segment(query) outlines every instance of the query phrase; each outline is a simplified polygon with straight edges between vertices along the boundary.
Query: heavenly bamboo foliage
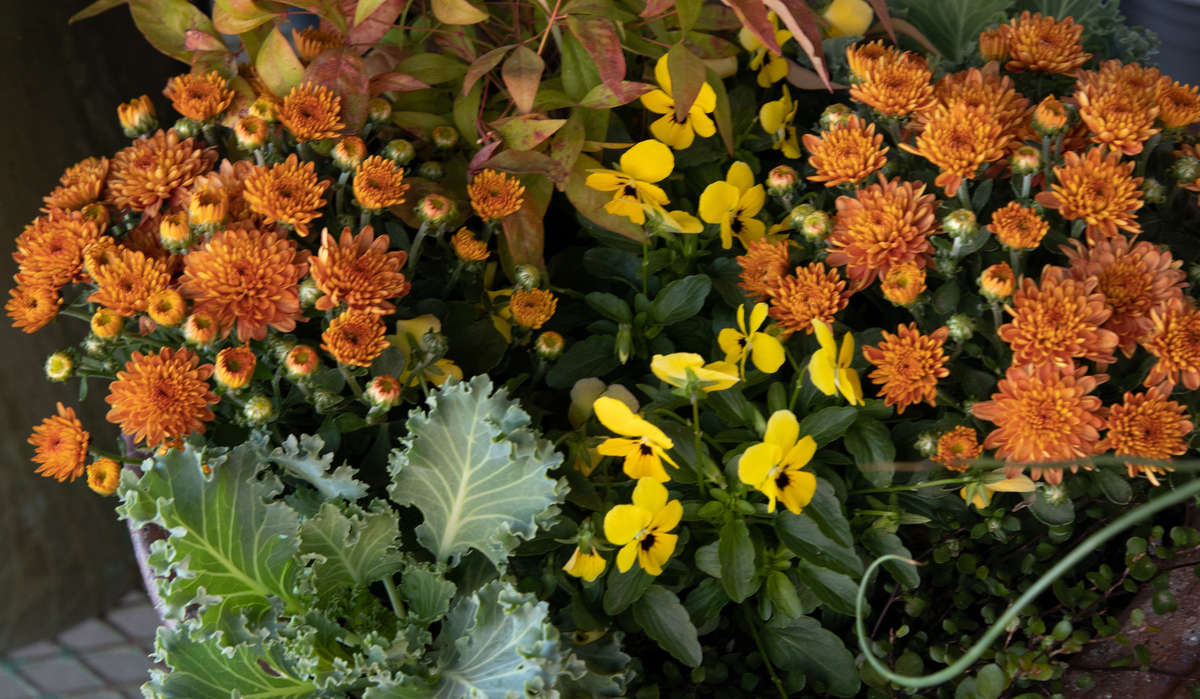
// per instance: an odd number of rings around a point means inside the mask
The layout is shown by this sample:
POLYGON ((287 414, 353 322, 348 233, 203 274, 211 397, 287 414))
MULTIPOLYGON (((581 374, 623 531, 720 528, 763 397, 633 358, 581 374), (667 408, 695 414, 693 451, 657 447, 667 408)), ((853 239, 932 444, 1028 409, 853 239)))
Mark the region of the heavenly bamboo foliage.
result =
POLYGON ((563 457, 528 427, 530 418, 502 389, 492 394, 493 385, 487 376, 478 376, 468 382, 451 382, 428 397, 429 411, 413 410, 408 421, 409 435, 390 458, 391 485, 388 493, 397 504, 417 506, 425 520, 416 530, 418 541, 441 561, 453 565, 470 549, 476 549, 503 571, 508 555, 521 539, 530 539, 537 531, 538 521, 553 512, 552 507, 562 499, 566 487, 546 474, 560 464, 563 457))

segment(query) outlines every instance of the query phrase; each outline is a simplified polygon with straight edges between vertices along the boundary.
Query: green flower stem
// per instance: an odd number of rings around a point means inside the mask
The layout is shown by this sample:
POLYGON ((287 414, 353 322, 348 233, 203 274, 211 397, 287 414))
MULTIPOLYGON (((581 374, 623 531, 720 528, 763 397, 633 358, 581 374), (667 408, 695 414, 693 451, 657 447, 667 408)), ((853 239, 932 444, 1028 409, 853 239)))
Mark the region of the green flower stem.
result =
POLYGON ((1049 190, 1051 182, 1051 170, 1054 160, 1051 156, 1051 137, 1048 135, 1043 135, 1041 143, 1042 169, 1043 173, 1043 189, 1049 190))
POLYGON ((1144 144, 1142 152, 1137 159, 1134 174, 1135 177, 1140 177, 1144 175, 1149 161, 1154 151, 1158 146, 1162 140, 1162 133, 1160 132, 1150 137, 1144 144))
POLYGON ((92 315, 82 311, 70 308, 59 309, 59 315, 62 315, 79 319, 85 321, 90 325, 91 321, 92 315))
POLYGON ((406 610, 403 603, 400 598, 397 591, 391 575, 390 574, 381 579, 384 585, 389 599, 394 612, 399 619, 406 619, 406 610))
POLYGON ((362 399, 363 392, 358 382, 351 372, 348 366, 339 362, 338 365, 339 370, 357 399, 362 399))
POLYGON ((648 296, 648 270, 649 264, 648 259, 650 234, 643 229, 642 252, 642 258, 640 270, 642 286, 642 293, 648 296))
POLYGON ((420 226, 411 246, 409 251, 408 272, 407 276, 411 278, 420 255, 422 244, 428 232, 429 225, 428 222, 423 221, 420 226))
POLYGON ((359 229, 365 228, 367 226, 371 223, 372 215, 371 210, 365 208, 360 212, 359 223, 359 229))
POLYGON ((860 648, 868 663, 885 679, 908 688, 928 688, 947 682, 968 670, 1000 635, 1006 632, 1007 625, 1060 577, 1077 566, 1084 558, 1125 529, 1163 510, 1200 495, 1200 478, 1166 495, 1157 498, 1122 515, 1082 542, 1025 591, 969 650, 950 666, 929 675, 917 676, 901 675, 887 668, 875 655, 870 647, 865 625, 864 607, 867 585, 880 565, 890 561, 900 561, 919 566, 916 561, 896 555, 885 555, 873 561, 862 578, 857 595, 855 628, 860 648))
POLYGON ((135 457, 120 455, 116 453, 94 447, 89 447, 89 452, 97 458, 107 458, 122 464, 138 464, 142 463, 144 459, 135 457))
POLYGON ((1033 175, 1022 175, 1020 198, 1023 200, 1027 200, 1030 194, 1033 175))
POLYGON ((973 207, 970 196, 968 185, 966 180, 964 180, 959 187, 957 194, 960 204, 963 208, 973 212, 973 207))
POLYGON ((884 488, 864 489, 851 491, 851 494, 872 494, 898 492, 916 490, 944 485, 961 484, 966 483, 974 479, 966 477, 955 477, 936 480, 915 484, 910 484, 895 486, 884 488))
POLYGON ((771 679, 780 696, 786 699, 789 695, 777 674, 770 660, 769 655, 762 641, 756 625, 755 620, 748 606, 743 604, 741 607, 744 613, 745 619, 760 655, 771 679))
POLYGON ((1014 248, 1009 248, 1010 263, 1013 273, 1014 280, 1018 282, 1022 276, 1023 258, 1024 256, 1022 251, 1014 248))

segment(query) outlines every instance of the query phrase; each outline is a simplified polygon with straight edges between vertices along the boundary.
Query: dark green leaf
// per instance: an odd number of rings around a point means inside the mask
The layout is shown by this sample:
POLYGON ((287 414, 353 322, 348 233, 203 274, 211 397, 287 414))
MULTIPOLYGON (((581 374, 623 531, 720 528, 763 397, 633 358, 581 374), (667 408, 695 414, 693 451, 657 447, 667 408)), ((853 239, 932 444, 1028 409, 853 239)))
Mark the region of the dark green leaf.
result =
POLYGON ((811 590, 822 603, 832 611, 849 616, 855 616, 855 602, 858 586, 849 576, 801 560, 796 563, 795 570, 797 579, 811 590))
POLYGON ((979 699, 998 699, 1007 687, 1008 679, 1004 671, 999 665, 993 663, 985 666, 980 670, 976 678, 976 689, 979 699))
POLYGON ((634 619, 648 636, 653 639, 665 650, 681 662, 690 667, 698 667, 703 660, 697 632, 686 610, 674 593, 659 585, 651 585, 633 607, 634 619))
POLYGON ((874 487, 883 488, 891 484, 894 473, 895 446, 887 427, 878 420, 867 418, 856 421, 848 430, 844 438, 844 443, 848 451, 852 454, 861 473, 874 487))
POLYGON ((625 573, 621 573, 614 565, 607 576, 603 602, 604 612, 611 616, 619 614, 640 598, 653 583, 654 578, 638 567, 634 567, 625 573))
POLYGON ((858 408, 847 406, 824 408, 808 415, 800 423, 799 429, 801 435, 811 435, 818 445, 822 446, 844 435, 856 419, 859 413, 858 408))
POLYGON ((768 574, 766 584, 767 597, 775 607, 776 614, 789 619, 794 619, 803 615, 804 607, 794 586, 787 574, 782 571, 775 570, 768 574))
POLYGON ((851 547, 844 546, 825 535, 821 530, 816 521, 809 517, 807 509, 799 515, 795 515, 790 512, 780 512, 776 518, 776 530, 782 542, 802 560, 849 575, 860 576, 864 570, 862 562, 851 547))
POLYGON ((668 326, 687 319, 697 314, 703 306, 711 287, 711 279, 705 275, 691 275, 665 285, 650 305, 649 314, 651 321, 658 325, 668 326))
POLYGON ((822 533, 845 548, 853 548, 854 540, 849 523, 845 516, 843 506, 838 498, 832 485, 822 478, 818 477, 816 490, 811 501, 803 512, 819 525, 822 533))
POLYGON ((613 294, 604 292, 590 292, 585 298, 588 306, 604 316, 618 323, 632 323, 632 312, 628 305, 625 301, 613 294))
POLYGON ((945 316, 951 315, 956 311, 960 296, 960 291, 956 280, 951 280, 941 285, 933 295, 932 303, 935 311, 939 314, 945 316))
POLYGON ((685 601, 685 605, 693 622, 697 626, 703 625, 716 616, 730 601, 721 584, 716 578, 706 578, 699 583, 688 595, 685 601))
POLYGON ((1075 518, 1074 506, 1069 498, 1063 498, 1063 502, 1055 505, 1048 500, 1044 489, 1039 488, 1030 507, 1030 512, 1040 521, 1048 526, 1071 524, 1075 518))
POLYGON ((721 568, 721 581, 728 596, 735 602, 740 603, 755 592, 758 586, 755 576, 755 550, 750 538, 749 530, 744 520, 734 519, 722 526, 719 535, 719 556, 721 568))
MULTIPOLYGON (((861 542, 875 556, 896 555, 912 560, 912 555, 910 551, 896 535, 877 528, 872 527, 867 529, 862 535, 861 542)), ((918 587, 920 583, 920 576, 915 566, 901 561, 890 560, 883 565, 904 587, 911 589, 918 587)))
POLYGON ((764 629, 764 643, 771 660, 779 667, 799 669, 806 673, 809 679, 809 684, 818 696, 822 694, 840 697, 850 697, 856 695, 860 686, 859 673, 852 654, 848 651, 839 636, 827 630, 815 619, 805 616, 792 619, 775 618, 764 629))
POLYGON ((571 344, 546 375, 547 384, 554 388, 569 389, 579 379, 591 377, 602 377, 620 365, 614 350, 615 337, 611 335, 593 335, 582 341, 571 344))
POLYGON ((1132 498, 1132 490, 1129 480, 1110 470, 1104 469, 1095 473, 1097 483, 1107 499, 1116 504, 1128 504, 1132 498))

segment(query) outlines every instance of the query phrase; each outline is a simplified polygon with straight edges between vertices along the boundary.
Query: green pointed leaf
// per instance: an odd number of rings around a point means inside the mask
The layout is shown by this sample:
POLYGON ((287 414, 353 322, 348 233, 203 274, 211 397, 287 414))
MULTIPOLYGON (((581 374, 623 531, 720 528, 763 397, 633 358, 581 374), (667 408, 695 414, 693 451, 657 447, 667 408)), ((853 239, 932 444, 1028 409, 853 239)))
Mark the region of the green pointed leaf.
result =
POLYGON ((633 672, 630 668, 630 657, 621 650, 622 632, 613 631, 600 640, 579 644, 569 637, 563 638, 564 652, 570 653, 556 687, 567 697, 622 697, 629 682, 633 677, 633 672))
POLYGON ((543 59, 527 46, 522 45, 514 49, 501 66, 501 78, 513 103, 521 113, 528 113, 533 107, 545 66, 543 59))
POLYGON ((849 616, 855 616, 855 603, 858 587, 850 576, 801 560, 796 563, 794 569, 798 580, 809 588, 824 605, 832 611, 849 616))
POLYGON ((130 0, 96 0, 86 7, 70 17, 68 21, 69 24, 96 16, 108 10, 127 3, 130 0))
POLYGON ((804 510, 804 514, 811 518, 819 527, 822 533, 845 548, 852 548, 854 544, 854 539, 849 522, 846 518, 843 506, 836 494, 832 485, 827 481, 818 477, 816 490, 812 499, 804 510))
POLYGON ((844 435, 857 418, 859 412, 857 408, 848 406, 835 406, 822 409, 808 415, 800 422, 800 434, 812 436, 820 447, 844 435))
POLYGON ((814 695, 827 695, 841 697, 855 696, 860 686, 859 673, 852 655, 838 636, 822 627, 818 621, 810 617, 803 616, 786 620, 777 617, 765 626, 763 639, 770 659, 779 667, 800 669, 807 675, 810 689, 815 690, 814 695))
POLYGON ((312 697, 317 689, 313 683, 300 678, 298 671, 287 662, 280 642, 242 644, 229 648, 222 641, 220 631, 206 636, 201 624, 188 622, 177 628, 159 626, 156 639, 156 656, 173 670, 169 673, 151 669, 151 680, 146 686, 157 696, 166 699, 190 699, 237 696, 245 699, 273 697, 312 697))
POLYGON ((569 389, 579 379, 590 377, 602 377, 620 365, 614 350, 615 337, 611 335, 593 335, 579 342, 572 343, 549 371, 546 378, 547 384, 554 388, 569 389))
POLYGON ((563 460, 548 441, 539 438, 529 427, 530 418, 502 389, 495 392, 488 376, 478 376, 467 382, 451 381, 432 393, 427 400, 428 412, 417 409, 410 413, 404 448, 392 452, 389 467, 392 479, 389 493, 394 502, 419 508, 425 520, 416 530, 418 541, 435 555, 437 561, 453 564, 471 548, 481 552, 501 571, 506 566, 508 553, 523 539, 531 539, 537 530, 537 520, 563 498, 559 483, 546 474, 563 460))
POLYGON ((613 616, 621 613, 639 599, 652 584, 655 579, 639 567, 635 567, 624 573, 620 572, 614 565, 606 577, 606 586, 603 601, 603 607, 606 614, 613 616))
POLYGON ((851 546, 845 546, 825 534, 806 508, 800 515, 795 515, 790 512, 781 512, 776 518, 776 530, 781 540, 793 552, 806 561, 848 575, 861 576, 864 569, 863 563, 851 546))
POLYGON ((377 508, 370 512, 351 506, 349 517, 338 506, 328 503, 323 505, 317 515, 305 521, 302 526, 299 553, 314 557, 317 561, 313 566, 317 588, 323 593, 347 586, 364 586, 393 574, 403 566, 404 558, 396 549, 399 537, 398 519, 385 503, 376 500, 377 508))
MULTIPOLYGON (((872 527, 867 529, 862 535, 861 542, 874 556, 897 555, 912 560, 912 553, 896 535, 877 528, 872 527)), ((920 585, 920 576, 915 566, 901 561, 890 560, 882 565, 905 587, 913 590, 920 585)))
POLYGON ((651 585, 646 592, 633 606, 633 617, 647 635, 678 660, 690 667, 698 667, 702 661, 702 653, 696 629, 683 605, 675 594, 666 588, 656 585, 651 585))
POLYGON ((404 568, 398 590, 406 605, 409 618, 425 624, 441 619, 448 611, 450 602, 456 591, 456 586, 447 580, 433 567, 427 564, 411 563, 404 568))
POLYGON ((990 25, 1004 20, 1006 13, 1016 0, 946 0, 936 3, 929 3, 924 0, 896 0, 894 7, 906 11, 908 21, 914 25, 950 60, 956 62, 964 60, 967 45, 977 40, 980 33, 990 25))
POLYGON ((688 276, 666 285, 656 296, 649 308, 649 318, 657 325, 669 326, 695 316, 702 308, 711 288, 711 280, 707 275, 698 274, 688 276))
POLYGON ((508 583, 493 582, 458 602, 448 616, 436 643, 439 650, 435 675, 441 678, 432 695, 440 698, 524 696, 551 687, 559 671, 561 659, 557 630, 548 621, 548 606, 531 595, 519 593, 508 583))
POLYGON ((358 0, 356 7, 353 23, 355 25, 360 24, 384 2, 384 0, 358 0))
POLYGON ((755 579, 755 548, 750 538, 749 529, 743 519, 731 520, 721 527, 719 534, 719 543, 718 552, 720 561, 721 581, 728 596, 735 602, 740 603, 756 591, 759 581, 755 579))
POLYGON ((263 42, 255 59, 255 67, 264 84, 276 95, 280 97, 286 96, 292 88, 299 84, 303 78, 305 68, 290 44, 277 27, 274 27, 263 42))
POLYGON ((891 484, 894 473, 895 446, 887 427, 881 422, 872 418, 861 417, 849 429, 844 437, 844 444, 853 457, 862 475, 876 488, 884 488, 891 484))
POLYGON ((324 439, 315 435, 289 435, 280 446, 272 451, 266 458, 273 463, 283 468, 285 472, 310 484, 327 500, 344 499, 353 503, 367 494, 367 486, 353 477, 356 473, 355 469, 345 464, 332 470, 333 453, 322 455, 321 451, 325 446, 324 439))
POLYGON ((186 0, 129 0, 131 15, 139 30, 155 48, 169 56, 184 62, 190 62, 193 52, 186 47, 186 35, 189 29, 213 35, 217 34, 208 16, 198 8, 186 0))

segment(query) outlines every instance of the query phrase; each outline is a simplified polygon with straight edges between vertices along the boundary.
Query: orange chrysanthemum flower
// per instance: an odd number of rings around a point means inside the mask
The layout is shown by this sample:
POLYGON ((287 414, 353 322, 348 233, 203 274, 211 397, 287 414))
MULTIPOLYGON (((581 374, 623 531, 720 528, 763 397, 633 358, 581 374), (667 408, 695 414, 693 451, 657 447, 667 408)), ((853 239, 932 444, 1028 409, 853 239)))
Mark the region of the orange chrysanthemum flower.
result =
POLYGON ((90 321, 90 328, 95 336, 101 338, 109 338, 117 336, 123 329, 125 324, 125 317, 105 308, 100 308, 93 315, 90 321))
POLYGON ((1164 127, 1168 129, 1182 129, 1200 120, 1200 91, 1194 86, 1181 84, 1176 81, 1172 81, 1169 77, 1163 76, 1156 85, 1155 96, 1159 119, 1164 127))
POLYGON ((55 209, 48 214, 37 218, 16 238, 16 250, 13 255, 21 276, 28 283, 38 284, 56 289, 64 285, 85 279, 84 264, 84 255, 87 248, 100 238, 102 231, 98 222, 88 219, 80 212, 55 209))
POLYGON ((132 357, 110 385, 110 392, 105 400, 112 406, 106 417, 108 421, 119 425, 122 432, 133 436, 135 442, 143 442, 150 447, 160 446, 182 448, 182 437, 205 430, 204 422, 214 420, 214 414, 209 406, 218 402, 218 398, 210 389, 208 381, 213 372, 213 364, 199 364, 199 357, 192 351, 163 348, 156 354, 133 353, 132 357))
POLYGON ((119 105, 117 109, 118 117, 126 136, 130 138, 136 138, 157 127, 157 118, 154 106, 148 95, 143 94, 125 103, 119 105))
POLYGON ((954 102, 950 106, 939 105, 925 115, 925 129, 917 136, 915 147, 905 143, 899 144, 902 149, 921 156, 933 163, 941 171, 934 181, 936 185, 944 188, 947 196, 955 196, 964 179, 974 179, 982 165, 1002 158, 1013 134, 1005 132, 1004 126, 990 110, 973 107, 964 102, 954 102))
POLYGON ((1091 141, 1102 144, 1131 156, 1140 153, 1146 140, 1161 130, 1154 125, 1160 109, 1157 103, 1157 88, 1160 78, 1157 70, 1143 68, 1136 64, 1123 65, 1115 60, 1104 63, 1099 72, 1080 71, 1075 94, 1080 116, 1091 132, 1091 141))
POLYGON ((831 250, 826 262, 832 266, 844 266, 855 290, 862 289, 880 275, 886 275, 893 265, 914 261, 923 267, 928 266, 933 247, 927 237, 936 230, 937 223, 934 211, 935 199, 934 194, 924 194, 925 185, 880 177, 879 183, 860 188, 854 197, 842 196, 836 202, 837 213, 833 232, 827 241, 831 250))
POLYGON ((293 87, 278 109, 278 119, 298 142, 335 138, 346 125, 340 120, 342 100, 325 86, 310 82, 293 87))
POLYGON ((149 257, 140 252, 117 246, 88 268, 98 289, 87 298, 89 302, 98 303, 122 316, 129 316, 146 311, 150 298, 168 287, 170 276, 163 262, 149 257))
POLYGON ((901 60, 901 52, 894 47, 885 45, 881 39, 863 44, 854 44, 847 47, 846 56, 851 73, 860 80, 866 80, 876 64, 883 62, 896 62, 901 60))
POLYGON ((1005 67, 1012 72, 1035 71, 1060 74, 1070 74, 1085 63, 1092 55, 1083 52, 1081 39, 1083 27, 1069 17, 1060 22, 1053 17, 1024 11, 1019 18, 1014 18, 1006 25, 1001 25, 1004 35, 1004 42, 1009 58, 1005 67))
MULTIPOLYGON (((1087 376, 1085 367, 1062 367, 1051 364, 1010 367, 990 400, 974 404, 971 412, 975 417, 992 422, 997 426, 985 439, 983 447, 996 450, 996 456, 1011 463, 1005 470, 1009 478, 1019 475, 1026 465, 1084 458, 1096 453, 1100 430, 1103 426, 1100 399, 1089 394, 1109 377, 1103 374, 1087 376)), ((1030 474, 1033 479, 1044 478, 1050 484, 1061 483, 1063 469, 1033 467, 1030 474)))
POLYGON ((477 239, 469 229, 463 226, 450 240, 459 259, 465 262, 478 262, 488 259, 490 253, 486 243, 477 239))
POLYGON ((1068 258, 1070 274, 1080 282, 1093 277, 1098 280, 1097 291, 1104 295, 1106 305, 1113 313, 1103 327, 1116 333, 1119 347, 1126 357, 1131 357, 1138 343, 1154 329, 1149 312, 1163 309, 1172 298, 1182 298, 1187 284, 1181 261, 1174 260, 1169 252, 1143 240, 1132 246, 1123 235, 1111 238, 1091 241, 1088 246, 1073 240, 1070 245, 1061 248, 1068 258))
POLYGON ((891 303, 901 306, 911 305, 926 290, 926 276, 925 269, 915 261, 910 261, 892 266, 882 280, 880 287, 884 295, 891 303))
POLYGON ((815 262, 796 268, 792 274, 782 277, 775 289, 771 290, 769 315, 777 320, 778 326, 785 336, 798 331, 813 334, 813 319, 819 319, 829 326, 833 325, 835 315, 847 306, 851 292, 847 291, 847 283, 836 270, 828 269, 823 262, 815 262))
POLYGON ((371 227, 366 225, 358 235, 352 235, 349 226, 343 230, 338 241, 326 230, 322 232, 322 244, 317 257, 310 262, 312 278, 324 295, 317 299, 315 307, 324 312, 344 303, 348 309, 390 314, 395 308, 388 300, 406 295, 412 287, 402 272, 408 256, 404 251, 388 251, 389 238, 385 235, 376 238, 371 227))
POLYGON ((10 297, 5 306, 5 310, 12 320, 13 326, 30 334, 44 327, 56 318, 62 301, 56 289, 45 285, 24 283, 19 274, 15 279, 17 283, 9 292, 10 297))
POLYGON ((109 170, 109 162, 107 158, 89 157, 67 169, 60 178, 58 186, 48 195, 43 198, 44 205, 42 211, 48 213, 53 209, 77 210, 100 199, 109 170))
POLYGON ((1106 305, 1104 295, 1096 291, 1098 280, 1090 277, 1082 281, 1071 278, 1064 268, 1048 265, 1042 269, 1040 285, 1028 277, 1023 278, 1020 286, 1006 310, 1012 317, 1011 321, 999 327, 997 335, 1013 349, 1013 365, 1052 363, 1059 366, 1070 366, 1075 359, 1086 359, 1105 365, 1115 361, 1114 351, 1118 340, 1116 333, 1102 327, 1112 313, 1106 305))
POLYGON ((807 177, 810 181, 824 182, 827 188, 840 184, 853 184, 863 180, 883 167, 887 160, 888 147, 882 145, 883 135, 875 133, 875 124, 865 124, 854 115, 844 122, 834 124, 830 130, 822 132, 819 137, 807 133, 801 138, 810 155, 809 163, 816 169, 816 174, 807 177))
POLYGON ((223 187, 205 184, 193 188, 188 201, 187 214, 188 221, 191 225, 213 227, 222 224, 227 218, 229 206, 228 196, 223 187))
POLYGON ((189 186, 197 176, 210 170, 216 159, 216 151, 203 147, 191 138, 182 141, 174 130, 165 132, 160 130, 153 135, 136 141, 113 156, 106 188, 106 199, 118 208, 130 208, 137 211, 154 210, 178 188, 189 186))
POLYGON ((204 75, 186 74, 173 77, 168 82, 163 94, 169 98, 177 112, 188 118, 198 121, 207 121, 222 114, 231 105, 236 93, 228 85, 227 80, 214 70, 204 75))
POLYGON ((982 31, 978 39, 979 52, 984 61, 993 62, 1002 62, 1008 59, 1008 48, 1006 38, 1006 33, 1003 25, 982 31))
POLYGON ((862 352, 865 359, 876 367, 869 375, 870 379, 880 387, 879 395, 884 398, 885 405, 896 405, 897 414, 902 414, 908 406, 923 402, 936 407, 937 381, 949 375, 949 370, 944 366, 949 359, 943 352, 944 343, 950 330, 944 326, 925 337, 917 329, 916 323, 899 326, 895 335, 882 331, 882 342, 877 346, 863 346, 862 352))
POLYGON ((389 342, 385 339, 386 327, 378 314, 366 311, 346 311, 331 322, 329 328, 322 334, 322 348, 341 364, 366 367, 387 348, 389 342))
POLYGON ((362 208, 377 211, 403 203, 409 186, 403 183, 403 170, 392 161, 378 156, 369 156, 355 169, 353 181, 353 190, 356 200, 362 208))
POLYGON ((557 300, 552 292, 541 289, 516 289, 512 294, 509 300, 509 308, 512 313, 514 321, 521 326, 532 329, 539 329, 552 318, 556 310, 557 300))
POLYGON ((226 388, 235 390, 240 389, 247 385, 252 377, 257 364, 257 357, 248 345, 234 347, 227 347, 218 352, 216 359, 214 375, 217 382, 226 388))
POLYGON ((298 251, 295 243, 276 233, 254 229, 230 229, 217 234, 200 248, 187 255, 179 287, 181 292, 194 300, 196 311, 214 318, 224 335, 236 324, 239 341, 265 338, 269 327, 282 332, 292 332, 301 313, 297 286, 307 271, 307 252, 298 251))
POLYGON ((219 325, 213 317, 206 313, 192 313, 186 320, 183 327, 184 338, 186 342, 195 345, 205 345, 215 340, 220 329, 219 325))
MULTIPOLYGON (((1016 91, 1010 78, 999 74, 999 64, 991 63, 981 69, 975 68, 945 75, 936 85, 934 94, 938 103, 948 108, 957 103, 962 103, 972 108, 983 110, 1001 127, 1001 133, 1023 140, 1023 131, 1030 111, 1029 100, 1016 91)), ((916 121, 922 125, 926 122, 932 110, 915 114, 916 121)))
POLYGON ((107 496, 115 492, 119 485, 121 470, 121 465, 115 460, 108 458, 100 458, 86 467, 88 487, 98 494, 107 496))
POLYGON ((263 217, 266 223, 280 223, 293 226, 299 236, 309 235, 308 223, 320 216, 320 210, 326 203, 322 196, 330 183, 326 181, 318 181, 313 162, 302 162, 293 153, 283 162, 270 167, 258 166, 244 179, 244 197, 251 210, 263 217))
MULTIPOLYGON (((1187 443, 1184 439, 1194 428, 1185 405, 1169 400, 1169 390, 1161 386, 1139 394, 1125 392, 1122 404, 1109 406, 1106 423, 1107 435, 1098 445, 1099 450, 1112 450, 1117 456, 1164 460, 1187 453, 1187 443)), ((1126 462, 1130 478, 1141 472, 1157 486, 1156 474, 1163 472, 1163 467, 1144 463, 1126 462)))
POLYGON ((341 34, 333 30, 322 30, 316 27, 309 27, 302 30, 292 29, 293 41, 300 58, 307 63, 312 61, 326 50, 337 47, 343 44, 343 38, 341 34))
POLYGON ((856 73, 862 80, 850 88, 850 98, 863 103, 888 116, 903 117, 927 108, 934 102, 932 73, 922 58, 908 52, 898 54, 894 52, 885 52, 873 58, 859 61, 863 73, 856 73))
POLYGON ((525 188, 517 178, 508 176, 504 173, 489 169, 485 169, 476 174, 468 187, 469 202, 478 216, 485 221, 501 219, 518 211, 523 204, 525 188))
POLYGON ((1007 205, 993 213, 989 229, 1003 245, 1016 250, 1027 250, 1037 248, 1049 230, 1049 224, 1034 208, 1022 206, 1018 201, 1010 201, 1007 205))
POLYGON ((256 171, 256 166, 251 161, 235 161, 223 160, 215 170, 197 177, 189 189, 193 194, 201 189, 222 190, 227 202, 227 219, 234 222, 243 222, 253 218, 254 212, 244 197, 244 184, 246 179, 256 171))
POLYGON ((34 462, 39 464, 36 473, 47 477, 51 477, 61 482, 74 479, 82 475, 85 470, 90 436, 76 416, 72 408, 64 407, 60 401, 57 405, 57 414, 47 418, 35 428, 27 441, 35 447, 34 462))
POLYGON ((975 429, 965 426, 957 426, 952 430, 941 435, 938 440, 936 453, 933 460, 951 470, 962 472, 967 470, 973 461, 982 454, 982 447, 978 442, 977 433, 975 429))
POLYGON ((787 241, 772 242, 764 238, 749 243, 745 254, 736 258, 742 270, 740 277, 740 286, 749 295, 757 301, 764 301, 773 294, 790 269, 789 256, 789 245, 787 241))
POLYGON ((147 313, 154 322, 165 327, 174 327, 182 323, 187 314, 187 305, 181 294, 176 289, 164 289, 150 296, 147 303, 147 313))
POLYGON ((1035 199, 1044 206, 1056 209, 1067 220, 1083 219, 1087 223, 1089 238, 1095 231, 1111 238, 1116 235, 1118 227, 1134 234, 1142 232, 1134 213, 1143 206, 1140 187, 1143 178, 1132 176, 1134 161, 1122 162, 1120 153, 1115 150, 1104 155, 1105 147, 1092 147, 1083 158, 1074 152, 1066 152, 1063 166, 1054 168, 1056 183, 1051 186, 1051 191, 1042 191, 1035 199))
POLYGON ((1172 298, 1160 309, 1152 309, 1150 313, 1152 328, 1150 333, 1141 341, 1146 350, 1158 359, 1144 382, 1149 388, 1166 382, 1169 388, 1180 382, 1191 391, 1200 388, 1200 312, 1183 298, 1172 298))

